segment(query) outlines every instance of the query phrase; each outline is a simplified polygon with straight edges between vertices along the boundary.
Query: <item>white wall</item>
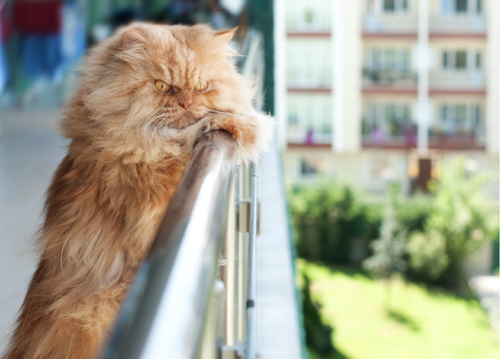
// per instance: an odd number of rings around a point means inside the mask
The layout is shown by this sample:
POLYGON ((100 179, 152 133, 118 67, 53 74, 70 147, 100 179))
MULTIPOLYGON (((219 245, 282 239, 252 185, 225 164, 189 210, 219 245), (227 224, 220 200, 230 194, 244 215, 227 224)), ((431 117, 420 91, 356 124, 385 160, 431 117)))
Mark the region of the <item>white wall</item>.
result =
POLYGON ((334 54, 337 54, 334 66, 334 119, 333 148, 338 153, 354 153, 360 151, 361 115, 361 61, 362 51, 360 14, 362 1, 337 1, 334 13, 334 54))
POLYGON ((487 152, 492 155, 499 156, 499 141, 500 135, 499 131, 500 113, 500 92, 499 88, 500 78, 500 28, 499 24, 500 18, 500 0, 490 0, 488 3, 489 8, 488 15, 488 65, 488 78, 487 89, 488 93, 487 100, 487 117, 488 121, 487 126, 487 152))

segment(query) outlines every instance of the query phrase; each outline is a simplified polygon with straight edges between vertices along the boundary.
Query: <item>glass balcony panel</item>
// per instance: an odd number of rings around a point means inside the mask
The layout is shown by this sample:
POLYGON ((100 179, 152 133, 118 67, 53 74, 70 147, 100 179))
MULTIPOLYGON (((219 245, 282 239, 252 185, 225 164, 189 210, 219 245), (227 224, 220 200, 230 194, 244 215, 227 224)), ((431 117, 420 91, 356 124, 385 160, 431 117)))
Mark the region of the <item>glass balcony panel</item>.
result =
POLYGON ((367 102, 364 107, 364 116, 362 120, 362 137, 364 146, 381 147, 389 146, 406 147, 414 147, 416 144, 416 127, 410 116, 410 104, 405 102, 394 103, 376 102, 367 102))
POLYGON ((484 48, 479 47, 466 49, 446 49, 436 47, 436 58, 439 59, 437 68, 432 69, 429 74, 430 87, 431 91, 446 89, 451 89, 455 91, 485 90, 486 84, 486 78, 482 62, 484 48))
POLYGON ((296 94, 289 94, 288 105, 288 127, 287 131, 288 143, 295 144, 315 145, 320 144, 326 144, 331 143, 332 131, 332 108, 330 96, 326 95, 296 94))
POLYGON ((477 32, 481 33, 485 32, 486 26, 486 18, 484 12, 482 0, 440 0, 440 6, 437 6, 431 2, 431 9, 430 26, 431 32, 452 33, 477 33, 477 32))
POLYGON ((476 103, 443 103, 439 105, 438 118, 431 126, 429 132, 429 143, 431 147, 464 149, 484 146, 485 135, 484 132, 484 122, 483 105, 476 103))
POLYGON ((399 34, 416 33, 417 25, 417 6, 412 6, 415 2, 404 0, 367 0, 365 3, 365 7, 363 23, 363 28, 366 33, 394 33, 399 34))
POLYGON ((410 49, 405 47, 385 48, 376 48, 365 48, 364 68, 362 73, 364 86, 399 86, 414 87, 417 79, 416 74, 410 71, 410 49))
POLYGON ((295 0, 287 0, 287 13, 286 15, 287 27, 289 31, 298 32, 321 32, 330 31, 331 27, 331 0, 311 0, 307 1, 295 0))
POLYGON ((321 88, 330 88, 332 81, 332 57, 331 44, 330 40, 318 39, 289 39, 287 42, 287 81, 289 87, 314 89, 321 88))

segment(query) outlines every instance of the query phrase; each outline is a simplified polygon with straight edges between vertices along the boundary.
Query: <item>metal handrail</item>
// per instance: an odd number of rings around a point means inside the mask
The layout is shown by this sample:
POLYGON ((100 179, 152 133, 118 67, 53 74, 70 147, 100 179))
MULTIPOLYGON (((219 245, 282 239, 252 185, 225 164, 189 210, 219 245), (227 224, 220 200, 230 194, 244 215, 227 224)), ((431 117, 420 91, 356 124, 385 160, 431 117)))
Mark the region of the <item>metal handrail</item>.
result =
POLYGON ((225 235, 228 218, 229 200, 237 154, 235 140, 228 134, 220 130, 203 135, 195 147, 193 156, 167 211, 165 217, 146 259, 142 264, 129 296, 125 303, 114 334, 104 355, 105 359, 118 358, 122 359, 153 358, 196 358, 200 349, 205 318, 209 304, 217 271, 220 251, 225 235))
MULTIPOLYGON (((196 144, 193 155, 168 209, 147 257, 143 262, 122 311, 114 332, 103 354, 103 359, 151 359, 162 358, 191 359, 198 358, 207 359, 234 358, 238 355, 247 359, 257 359, 256 261, 255 257, 258 215, 257 194, 257 177, 255 167, 236 163, 237 149, 235 140, 226 132, 216 131, 203 135, 196 144)), ((261 35, 251 29, 245 41, 246 59, 240 63, 242 74, 250 77, 262 71, 261 35)), ((258 92, 254 106, 260 109, 262 93, 258 92)), ((262 91, 262 84, 257 81, 258 87, 262 91)))

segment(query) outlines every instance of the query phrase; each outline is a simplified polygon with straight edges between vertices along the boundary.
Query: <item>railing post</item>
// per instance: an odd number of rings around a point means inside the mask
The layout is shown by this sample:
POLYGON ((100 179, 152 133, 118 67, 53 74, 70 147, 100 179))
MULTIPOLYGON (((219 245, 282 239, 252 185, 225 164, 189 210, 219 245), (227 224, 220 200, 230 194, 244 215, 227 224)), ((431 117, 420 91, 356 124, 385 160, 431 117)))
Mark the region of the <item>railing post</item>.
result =
POLYGON ((257 339, 256 324, 257 317, 255 301, 256 299, 256 247, 257 225, 257 194, 258 188, 256 167, 252 164, 251 169, 251 206, 249 232, 248 259, 248 289, 246 306, 247 314, 247 334, 246 359, 256 359, 257 355, 257 339))

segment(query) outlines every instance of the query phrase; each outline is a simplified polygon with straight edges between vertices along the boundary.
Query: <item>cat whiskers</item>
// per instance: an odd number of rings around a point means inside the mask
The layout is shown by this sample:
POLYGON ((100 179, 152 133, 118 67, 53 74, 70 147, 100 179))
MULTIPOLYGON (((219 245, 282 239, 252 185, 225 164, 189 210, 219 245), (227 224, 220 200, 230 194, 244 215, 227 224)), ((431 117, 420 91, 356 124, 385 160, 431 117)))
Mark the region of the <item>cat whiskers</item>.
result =
POLYGON ((243 116, 235 114, 228 112, 216 110, 211 109, 207 112, 211 113, 215 113, 229 115, 237 117, 243 117, 243 116))
POLYGON ((160 118, 166 114, 164 113, 157 115, 145 126, 144 130, 146 131, 150 124, 152 123, 159 118, 160 118))
POLYGON ((162 121, 156 126, 150 139, 150 143, 151 142, 159 126, 160 126, 166 121, 165 117, 163 120, 162 118, 162 121))

